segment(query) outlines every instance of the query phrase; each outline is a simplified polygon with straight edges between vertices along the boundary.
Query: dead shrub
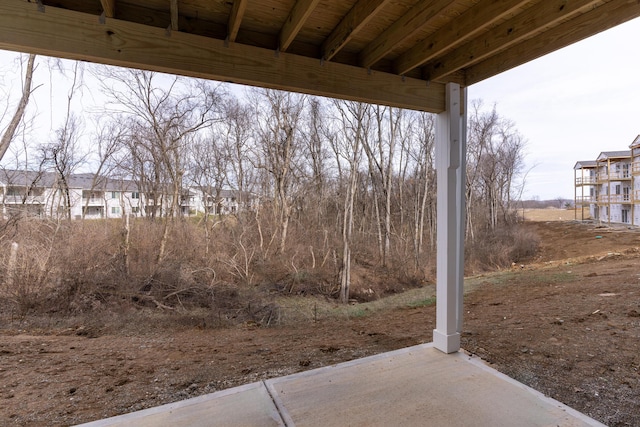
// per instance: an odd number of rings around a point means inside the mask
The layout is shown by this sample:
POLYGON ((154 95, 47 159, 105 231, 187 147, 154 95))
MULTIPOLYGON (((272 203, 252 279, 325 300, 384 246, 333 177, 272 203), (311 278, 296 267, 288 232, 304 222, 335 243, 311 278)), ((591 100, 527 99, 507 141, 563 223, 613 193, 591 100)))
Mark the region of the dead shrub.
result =
POLYGON ((530 231, 516 225, 505 227, 492 231, 486 231, 477 236, 473 242, 467 243, 465 255, 467 259, 467 266, 472 270, 485 271, 509 267, 514 263, 521 262, 534 256, 537 252, 540 244, 538 236, 530 231))

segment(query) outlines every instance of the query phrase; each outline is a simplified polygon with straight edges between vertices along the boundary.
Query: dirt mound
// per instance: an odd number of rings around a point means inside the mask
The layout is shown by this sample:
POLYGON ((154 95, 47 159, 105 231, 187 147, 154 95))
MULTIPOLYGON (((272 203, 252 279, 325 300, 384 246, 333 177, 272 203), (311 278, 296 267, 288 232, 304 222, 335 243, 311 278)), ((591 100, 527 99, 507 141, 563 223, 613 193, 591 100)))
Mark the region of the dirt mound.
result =
MULTIPOLYGON (((183 318, 172 327, 158 321, 145 323, 132 320, 126 328, 94 331, 90 324, 80 323, 71 328, 56 327, 54 319, 39 319, 39 329, 27 319, 4 326, 0 348, 0 425, 66 425, 98 419, 179 400, 270 377, 280 376, 429 341, 435 324, 435 306, 424 302, 371 311, 365 303, 351 317, 303 321, 265 329, 249 322, 233 328, 212 328, 183 318)), ((541 237, 541 250, 537 256, 506 271, 468 278, 473 290, 466 296, 463 347, 493 364, 499 370, 611 426, 640 425, 640 280, 640 233, 636 230, 570 222, 540 222, 525 224, 541 237)))

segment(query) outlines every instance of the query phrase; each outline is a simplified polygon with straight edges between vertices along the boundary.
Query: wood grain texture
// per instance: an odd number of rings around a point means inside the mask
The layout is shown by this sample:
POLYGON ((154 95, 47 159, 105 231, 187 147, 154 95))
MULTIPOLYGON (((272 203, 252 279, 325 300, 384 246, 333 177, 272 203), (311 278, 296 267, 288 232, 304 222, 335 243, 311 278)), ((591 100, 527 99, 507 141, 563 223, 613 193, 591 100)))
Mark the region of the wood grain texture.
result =
POLYGON ((539 6, 530 8, 522 13, 492 29, 480 37, 473 39, 443 56, 438 58, 437 62, 426 64, 424 74, 427 79, 437 80, 457 70, 464 68, 469 65, 479 62, 498 51, 509 47, 544 30, 548 25, 554 25, 575 15, 592 9, 601 0, 576 0, 569 2, 565 0, 548 0, 539 6))
POLYGON ((248 1, 246 0, 235 0, 233 3, 232 10, 229 17, 228 28, 228 37, 229 41, 234 42, 236 39, 242 20, 248 1))
POLYGON ((178 0, 170 0, 170 10, 171 24, 171 28, 174 32, 179 30, 179 19, 178 0))
POLYGON ((635 17, 640 0, 259 0, 145 0, 38 0, 0 0, 1 21, 0 40, 9 49, 36 51, 62 56, 155 69, 176 70, 171 72, 348 98, 432 111, 442 108, 441 84, 455 82, 464 86, 493 75, 635 17), (66 18, 79 16, 86 13, 86 26, 66 18), (39 16, 30 12, 34 4, 45 5, 39 16), (288 55, 278 59, 278 51, 288 55))
POLYGON ((640 16, 640 2, 636 0, 612 1, 550 29, 534 37, 505 50, 466 70, 466 84, 470 85, 478 82, 572 44, 576 42, 631 20, 640 16))
POLYGON ((436 1, 421 1, 398 20, 378 37, 369 44, 360 54, 360 61, 362 66, 367 67, 371 66, 394 48, 400 42, 411 35, 420 28, 426 25, 434 18, 440 14, 455 2, 452 0, 438 0, 436 1))
POLYGON ((392 0, 360 0, 345 16, 340 23, 327 38, 323 44, 322 49, 322 55, 325 60, 330 60, 353 36, 356 33, 375 15, 383 9, 385 5, 392 0))
POLYGON ((529 2, 528 0, 510 0, 504 1, 482 0, 462 15, 454 19, 449 26, 443 28, 425 40, 417 44, 396 60, 395 69, 398 74, 403 74, 414 68, 419 66, 472 37, 482 33, 487 28, 514 10, 529 2))
POLYGON ((112 19, 100 26, 95 16, 47 6, 47 13, 39 13, 37 5, 24 2, 1 2, 0 7, 0 48, 129 67, 145 69, 196 77, 353 100, 440 113, 444 108, 444 85, 435 83, 427 85, 425 81, 378 72, 368 72, 363 68, 330 62, 321 64, 320 60, 282 53, 276 57, 273 51, 234 43, 226 47, 224 41, 173 31, 169 37, 164 29, 112 19))
POLYGON ((281 30, 279 40, 279 49, 282 51, 286 51, 295 38, 307 19, 311 14, 320 0, 298 0, 290 13, 281 30))
POLYGON ((114 18, 115 16, 115 1, 117 0, 100 0, 103 9, 106 17, 109 18, 114 18))

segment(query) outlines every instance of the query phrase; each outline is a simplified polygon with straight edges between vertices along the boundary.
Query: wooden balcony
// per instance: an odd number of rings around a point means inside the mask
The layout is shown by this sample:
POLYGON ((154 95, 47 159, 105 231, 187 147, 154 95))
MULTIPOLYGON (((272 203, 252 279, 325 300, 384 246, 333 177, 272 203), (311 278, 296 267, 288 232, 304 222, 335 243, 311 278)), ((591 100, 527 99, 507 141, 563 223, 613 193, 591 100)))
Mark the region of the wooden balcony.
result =
POLYGON ((630 169, 626 169, 626 170, 619 171, 611 173, 609 179, 612 181, 620 181, 631 180, 632 176, 630 169))
POLYGON ((575 203, 578 204, 587 204, 596 203, 596 198, 597 197, 588 195, 586 196, 580 196, 576 197, 575 203))
POLYGON ((596 176, 586 176, 584 177, 577 177, 575 181, 575 185, 577 186, 586 185, 594 185, 598 182, 596 176))

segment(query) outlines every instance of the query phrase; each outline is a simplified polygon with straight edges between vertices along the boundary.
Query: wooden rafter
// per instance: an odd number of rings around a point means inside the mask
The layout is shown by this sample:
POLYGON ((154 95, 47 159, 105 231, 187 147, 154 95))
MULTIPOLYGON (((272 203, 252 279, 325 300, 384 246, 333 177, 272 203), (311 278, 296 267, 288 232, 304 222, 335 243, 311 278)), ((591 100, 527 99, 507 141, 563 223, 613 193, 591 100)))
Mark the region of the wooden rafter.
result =
POLYGON ((114 19, 98 26, 95 15, 48 6, 45 13, 39 12, 37 4, 18 1, 2 1, 0 5, 0 49, 14 50, 52 56, 151 70, 188 76, 354 100, 438 113, 444 109, 444 85, 436 83, 427 85, 423 80, 408 78, 329 61, 322 64, 318 59, 285 53, 275 56, 272 50, 236 43, 229 45, 223 41, 179 31, 166 38, 166 29, 114 19), (64 35, 52 38, 51 34, 64 35))
POLYGON ((171 30, 176 31, 180 30, 179 29, 179 19, 178 0, 170 0, 170 4, 171 26, 171 30))
POLYGON ((280 32, 279 39, 279 51, 286 51, 297 35, 300 30, 319 2, 319 0, 298 0, 292 9, 283 26, 280 32))
POLYGON ((100 0, 104 13, 107 18, 114 18, 115 16, 115 4, 116 0, 100 0))
POLYGON ((368 23, 370 19, 374 16, 387 4, 392 0, 359 0, 327 38, 324 42, 321 49, 323 59, 329 60, 362 28, 368 23))
POLYGON ((374 40, 366 46, 360 54, 360 64, 365 67, 369 67, 374 64, 390 51, 399 43, 409 37, 422 27, 426 25, 454 3, 454 0, 438 0, 434 2, 423 0, 412 8, 404 15, 374 40))
POLYGON ((236 39, 241 23, 247 4, 247 0, 235 0, 229 17, 228 26, 228 40, 233 43, 236 39))
POLYGON ((429 80, 437 80, 468 65, 479 62, 498 51, 509 47, 540 32, 545 27, 567 19, 572 16, 590 10, 594 4, 599 3, 599 0, 576 0, 569 2, 565 0, 545 0, 542 4, 528 9, 522 13, 492 29, 481 37, 470 41, 441 57, 431 64, 427 64, 424 70, 424 76, 429 80))
POLYGON ((469 67, 466 71, 466 84, 470 85, 555 51, 600 32, 604 31, 640 16, 640 3, 636 0, 625 0, 623 1, 611 1, 589 12, 579 15, 519 44, 515 45, 480 63, 469 67))
POLYGON ((432 59, 442 53, 478 34, 494 23, 530 1, 526 0, 507 0, 503 1, 487 0, 480 0, 474 7, 455 19, 452 23, 406 52, 395 61, 394 67, 397 74, 404 74, 432 59))

